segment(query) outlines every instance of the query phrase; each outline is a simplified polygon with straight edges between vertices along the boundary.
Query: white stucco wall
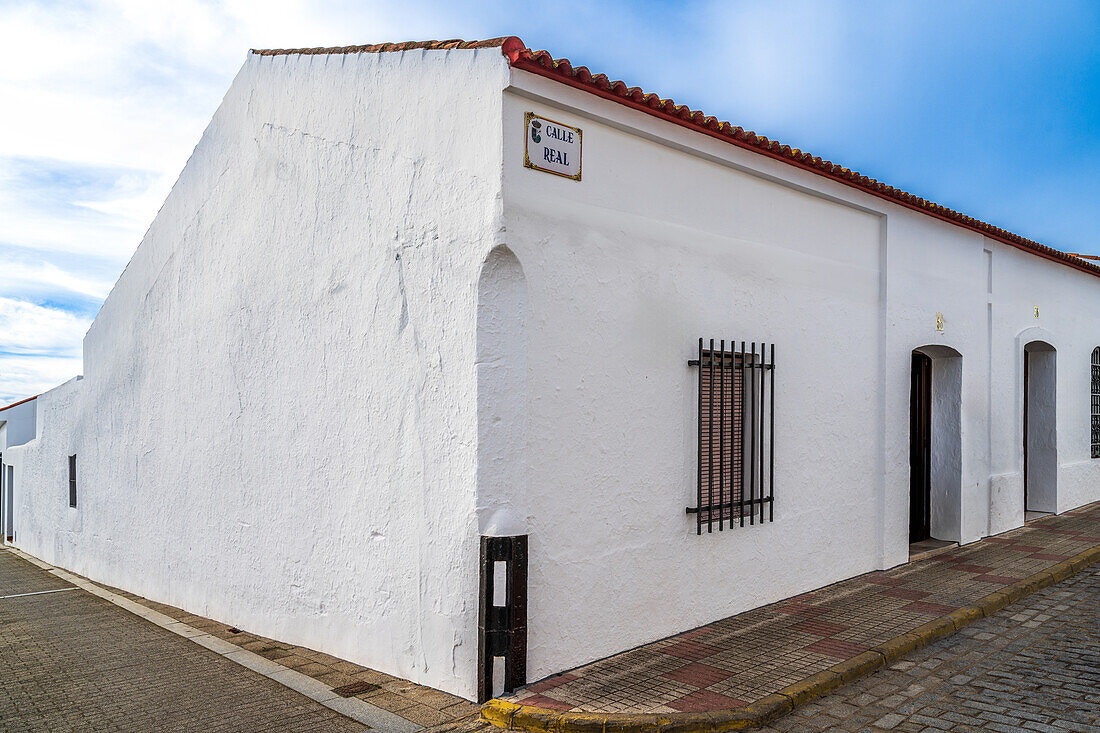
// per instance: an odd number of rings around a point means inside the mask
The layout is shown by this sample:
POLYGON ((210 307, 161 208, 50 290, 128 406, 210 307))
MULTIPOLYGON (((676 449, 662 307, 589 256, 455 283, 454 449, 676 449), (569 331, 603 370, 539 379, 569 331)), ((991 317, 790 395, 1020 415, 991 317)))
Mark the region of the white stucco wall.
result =
POLYGON ((13 536, 15 529, 14 515, 15 507, 15 499, 12 486, 14 479, 13 454, 9 449, 22 445, 35 439, 37 422, 36 417, 36 399, 29 399, 6 407, 0 411, 0 543, 5 543, 8 536, 13 536))
POLYGON ((69 441, 79 455, 81 506, 72 515, 43 508, 56 498, 40 485, 26 521, 37 528, 17 541, 26 551, 95 579, 264 635, 309 647, 469 697, 475 693, 477 585, 475 312, 480 265, 493 246, 500 215, 500 103, 508 65, 498 49, 297 56, 249 56, 177 183, 86 337, 84 398, 69 441))
POLYGON ((1089 356, 1100 340, 1100 280, 894 204, 526 72, 510 71, 498 49, 249 58, 157 218, 85 339, 85 378, 41 397, 39 438, 13 452, 22 499, 18 545, 46 560, 166 603, 471 697, 476 683, 477 534, 530 533, 529 680, 862 572, 904 562, 908 555, 910 362, 914 348, 938 355, 933 388, 958 394, 934 414, 934 530, 966 543, 1023 523, 1022 348, 1040 339, 1057 350, 1057 510, 1100 499, 1100 462, 1088 459, 1089 356), (775 523, 698 537, 685 508, 695 500, 696 373, 688 364, 699 337, 776 343, 775 523), (525 111, 584 128, 583 180, 578 182, 522 168, 525 111), (68 509, 64 457, 79 455, 79 507, 68 509))
POLYGON ((0 451, 13 446, 17 446, 34 439, 36 428, 36 400, 32 399, 9 407, 0 412, 0 451))
MULTIPOLYGON (((718 160, 708 160, 525 97, 509 96, 504 106, 506 239, 526 271, 529 308, 528 352, 530 577, 529 670, 533 678, 871 569, 877 564, 881 415, 878 403, 881 218, 748 175, 718 160), (777 358, 775 484, 781 488, 773 524, 699 536, 684 507, 694 505, 696 458, 696 370, 688 366, 700 337, 775 342, 777 358), (528 110, 584 129, 583 178, 580 183, 522 168, 523 114, 528 110)), ((689 138, 714 155, 727 155, 723 145, 689 138)), ((577 101, 589 112, 602 103, 578 91, 577 101)), ((623 114, 611 107, 612 123, 623 114)))
POLYGON ((532 679, 856 574, 905 562, 908 554, 910 360, 914 349, 961 357, 937 359, 933 388, 956 393, 934 413, 933 528, 967 543, 1023 523, 1021 407, 1017 335, 1035 323, 1031 308, 1041 305, 1042 322, 1058 330, 1058 416, 1059 444, 1059 511, 1100 498, 1100 461, 1088 461, 1088 353, 1100 339, 1100 302, 1100 280, 935 219, 525 72, 515 70, 504 108, 505 240, 521 262, 528 282, 528 514, 531 531, 530 672, 532 679), (776 342, 776 523, 698 538, 683 507, 695 503, 695 375, 686 363, 699 336, 776 342), (580 183, 523 168, 523 114, 529 111, 584 129, 583 178, 580 183), (945 328, 937 331, 936 313, 944 313, 945 328))
POLYGON ((14 487, 5 483, 5 491, 15 490, 11 496, 11 521, 15 532, 13 545, 36 548, 41 556, 47 555, 72 562, 74 548, 79 541, 83 530, 83 513, 69 507, 68 456, 76 454, 77 434, 74 428, 79 416, 83 380, 75 378, 43 394, 29 404, 35 412, 36 433, 31 439, 4 452, 4 462, 10 466, 14 487))

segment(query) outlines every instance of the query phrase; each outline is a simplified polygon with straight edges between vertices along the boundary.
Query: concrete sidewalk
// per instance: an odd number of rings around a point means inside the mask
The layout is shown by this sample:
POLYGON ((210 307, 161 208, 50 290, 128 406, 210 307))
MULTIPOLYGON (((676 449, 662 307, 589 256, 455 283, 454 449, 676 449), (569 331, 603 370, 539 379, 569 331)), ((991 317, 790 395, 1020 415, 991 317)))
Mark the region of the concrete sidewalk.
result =
POLYGON ((653 643, 532 684, 506 700, 546 710, 618 714, 687 713, 740 708, 796 684, 957 610, 1100 545, 1100 502, 1062 515, 1047 517, 1010 532, 883 572, 874 572, 653 643))

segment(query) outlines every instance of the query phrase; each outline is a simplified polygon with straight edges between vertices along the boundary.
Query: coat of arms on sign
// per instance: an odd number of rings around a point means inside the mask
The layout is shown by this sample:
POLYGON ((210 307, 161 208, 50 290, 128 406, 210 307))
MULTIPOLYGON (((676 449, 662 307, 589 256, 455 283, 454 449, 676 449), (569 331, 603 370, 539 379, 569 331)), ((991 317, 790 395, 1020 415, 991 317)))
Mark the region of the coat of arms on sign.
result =
POLYGON ((524 167, 538 170, 569 178, 577 181, 581 181, 581 129, 539 116, 532 112, 527 112, 525 116, 525 150, 524 167))

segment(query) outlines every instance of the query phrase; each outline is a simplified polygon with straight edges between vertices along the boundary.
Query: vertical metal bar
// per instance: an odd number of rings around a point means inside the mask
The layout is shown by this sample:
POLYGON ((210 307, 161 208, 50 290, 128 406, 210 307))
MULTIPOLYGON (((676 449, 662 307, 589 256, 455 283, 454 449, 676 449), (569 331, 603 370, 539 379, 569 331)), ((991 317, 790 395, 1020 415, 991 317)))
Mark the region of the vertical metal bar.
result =
POLYGON ((744 431, 746 398, 745 393, 745 355, 746 343, 742 341, 739 355, 738 372, 740 379, 741 408, 740 413, 740 418, 736 427, 740 434, 740 438, 738 442, 739 490, 739 525, 743 528, 745 521, 745 503, 744 460, 745 448, 744 431))
POLYGON ((696 517, 697 521, 697 535, 701 535, 702 517, 702 482, 703 460, 702 442, 703 436, 702 410, 703 400, 702 380, 703 376, 703 338, 700 336, 698 347, 698 410, 697 414, 698 430, 698 453, 696 517))
POLYGON ((528 539, 527 535, 510 537, 511 549, 510 557, 507 567, 507 598, 510 634, 505 669, 505 692, 509 694, 526 684, 527 629, 528 539))
POLYGON ((760 437, 759 442, 760 452, 759 456, 760 460, 759 490, 760 504, 760 521, 762 525, 765 520, 765 462, 764 458, 765 452, 765 404, 766 400, 765 383, 766 373, 765 358, 766 345, 761 341, 760 369, 760 421, 759 425, 760 437))
POLYGON ((707 489, 708 501, 707 521, 708 533, 713 532, 713 486, 714 482, 713 469, 714 416, 714 364, 715 360, 714 347, 714 339, 710 339, 709 362, 708 416, 709 420, 708 431, 708 485, 707 489))
POLYGON ((719 531, 723 531, 724 527, 723 508, 723 491, 725 483, 725 468, 724 464, 725 450, 724 434, 726 417, 725 404, 725 340, 721 340, 720 345, 719 388, 719 468, 718 497, 719 531))
POLYGON ((774 423, 775 417, 775 345, 773 341, 771 347, 770 370, 770 418, 769 461, 770 465, 769 470, 769 521, 774 521, 774 447, 775 427, 774 423))
POLYGON ((492 562, 494 538, 482 536, 480 541, 478 651, 478 667, 477 672, 478 700, 479 704, 491 699, 493 691, 493 657, 489 635, 492 625, 490 617, 493 594, 493 574, 492 562))
MULTIPOLYGON (((755 494, 756 478, 755 474, 756 462, 755 458, 756 428, 755 371, 749 370, 750 382, 749 394, 750 406, 750 448, 749 452, 750 468, 749 495, 750 507, 750 525, 755 524, 755 512, 752 504, 755 494)), ((752 342, 750 369, 755 370, 756 350, 756 342, 752 342)))

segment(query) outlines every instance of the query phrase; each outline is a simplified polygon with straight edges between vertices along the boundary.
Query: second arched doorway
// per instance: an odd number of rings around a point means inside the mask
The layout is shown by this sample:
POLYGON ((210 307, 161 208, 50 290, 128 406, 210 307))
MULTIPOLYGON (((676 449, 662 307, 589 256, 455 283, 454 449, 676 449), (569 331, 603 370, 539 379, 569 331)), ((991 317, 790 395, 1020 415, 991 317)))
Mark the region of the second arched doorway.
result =
POLYGON ((955 349, 938 344, 915 348, 912 353, 911 386, 910 463, 910 514, 909 539, 911 547, 934 540, 953 543, 961 540, 962 482, 961 413, 962 394, 962 355, 955 349))
POLYGON ((1056 411, 1057 393, 1056 384, 1057 352, 1054 346, 1045 341, 1035 340, 1024 345, 1023 446, 1024 501, 1025 519, 1035 518, 1038 514, 1057 512, 1057 483, 1058 475, 1056 411))

